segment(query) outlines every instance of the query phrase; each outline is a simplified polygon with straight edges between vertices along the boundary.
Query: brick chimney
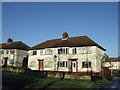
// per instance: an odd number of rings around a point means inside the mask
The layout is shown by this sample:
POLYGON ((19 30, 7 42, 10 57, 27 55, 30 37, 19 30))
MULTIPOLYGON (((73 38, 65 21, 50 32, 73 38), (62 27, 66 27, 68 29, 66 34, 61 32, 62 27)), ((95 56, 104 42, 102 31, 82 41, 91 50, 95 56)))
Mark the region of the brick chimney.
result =
POLYGON ((63 36, 63 39, 70 37, 69 36, 67 32, 64 32, 62 36, 63 36))
POLYGON ((10 38, 8 38, 7 41, 7 43, 10 43, 14 41, 10 38))

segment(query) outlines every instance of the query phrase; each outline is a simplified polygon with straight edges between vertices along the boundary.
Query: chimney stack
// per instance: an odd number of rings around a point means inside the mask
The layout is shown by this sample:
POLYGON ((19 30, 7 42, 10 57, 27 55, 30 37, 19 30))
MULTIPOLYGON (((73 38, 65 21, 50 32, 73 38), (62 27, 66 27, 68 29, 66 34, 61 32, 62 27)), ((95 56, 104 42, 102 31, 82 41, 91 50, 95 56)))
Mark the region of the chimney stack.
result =
POLYGON ((7 43, 10 43, 14 41, 10 38, 8 38, 7 43))
POLYGON ((64 32, 62 36, 63 36, 63 39, 70 37, 69 36, 67 32, 64 32))

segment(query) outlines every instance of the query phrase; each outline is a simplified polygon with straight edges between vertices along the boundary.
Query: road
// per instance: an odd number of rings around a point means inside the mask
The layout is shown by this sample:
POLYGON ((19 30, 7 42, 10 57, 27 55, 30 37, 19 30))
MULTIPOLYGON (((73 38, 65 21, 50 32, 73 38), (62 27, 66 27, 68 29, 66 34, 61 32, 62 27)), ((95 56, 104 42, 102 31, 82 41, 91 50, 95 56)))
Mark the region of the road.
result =
POLYGON ((120 90, 120 78, 116 77, 114 78, 113 78, 111 82, 107 85, 107 88, 118 88, 116 89, 120 90))

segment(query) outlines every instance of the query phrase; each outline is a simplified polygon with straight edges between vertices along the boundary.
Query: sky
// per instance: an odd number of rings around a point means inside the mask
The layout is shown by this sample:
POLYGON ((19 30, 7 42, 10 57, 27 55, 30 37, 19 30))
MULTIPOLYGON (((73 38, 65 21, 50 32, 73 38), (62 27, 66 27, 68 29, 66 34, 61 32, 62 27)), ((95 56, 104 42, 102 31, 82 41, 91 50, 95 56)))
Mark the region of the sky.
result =
POLYGON ((107 53, 109 57, 117 57, 118 55, 118 3, 116 2, 3 2, 2 5, 2 42, 0 42, 1 43, 5 43, 9 37, 13 39, 13 41, 21 41, 30 46, 31 47, 36 45, 47 40, 59 38, 63 38, 62 37, 63 32, 67 31, 70 37, 82 36, 86 35, 96 42, 97 43, 106 49, 106 53, 107 53))

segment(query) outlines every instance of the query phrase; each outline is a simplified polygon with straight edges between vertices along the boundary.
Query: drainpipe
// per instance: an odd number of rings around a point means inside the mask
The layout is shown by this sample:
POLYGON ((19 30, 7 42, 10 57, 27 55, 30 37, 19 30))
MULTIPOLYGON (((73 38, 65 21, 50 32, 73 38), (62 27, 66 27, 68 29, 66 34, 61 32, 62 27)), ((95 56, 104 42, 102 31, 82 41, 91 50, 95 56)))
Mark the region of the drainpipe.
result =
POLYGON ((56 71, 57 62, 56 64, 57 59, 56 61, 57 55, 54 55, 54 70, 56 71))

